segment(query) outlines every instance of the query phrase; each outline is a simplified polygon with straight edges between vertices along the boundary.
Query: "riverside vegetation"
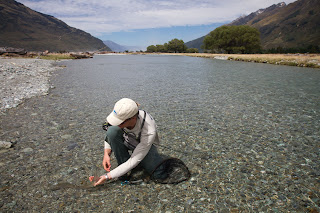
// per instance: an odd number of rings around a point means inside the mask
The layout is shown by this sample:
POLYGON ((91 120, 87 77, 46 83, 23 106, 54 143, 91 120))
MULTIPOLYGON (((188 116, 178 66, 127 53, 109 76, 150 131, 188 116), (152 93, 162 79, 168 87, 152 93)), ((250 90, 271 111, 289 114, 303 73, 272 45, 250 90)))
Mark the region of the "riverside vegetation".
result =
POLYGON ((264 63, 278 65, 298 66, 301 67, 320 68, 320 54, 219 54, 199 53, 160 53, 167 55, 180 55, 196 57, 210 58, 230 60, 247 62, 264 63))

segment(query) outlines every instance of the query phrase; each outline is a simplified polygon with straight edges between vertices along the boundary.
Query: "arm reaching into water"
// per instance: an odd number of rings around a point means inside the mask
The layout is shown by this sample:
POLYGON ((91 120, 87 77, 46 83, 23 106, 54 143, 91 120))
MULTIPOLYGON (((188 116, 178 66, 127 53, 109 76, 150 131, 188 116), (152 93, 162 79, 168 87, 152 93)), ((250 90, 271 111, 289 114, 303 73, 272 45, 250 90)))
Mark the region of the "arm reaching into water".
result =
MULTIPOLYGON (((110 172, 111 166, 110 159, 111 151, 112 153, 111 149, 106 148, 105 150, 104 148, 104 155, 102 164, 104 168, 107 172, 110 172)), ((103 175, 99 177, 91 176, 90 175, 89 180, 94 182, 94 186, 96 186, 104 183, 107 179, 111 179, 111 178, 110 174, 106 175, 103 175)))
POLYGON ((96 177, 92 176, 89 177, 90 182, 94 181, 94 186, 96 186, 104 183, 108 178, 107 179, 106 175, 103 175, 97 178, 99 179, 96 181, 95 180, 96 177))
POLYGON ((111 166, 110 157, 111 153, 111 149, 106 148, 108 149, 104 149, 104 155, 102 164, 103 164, 104 169, 108 172, 110 172, 111 166))

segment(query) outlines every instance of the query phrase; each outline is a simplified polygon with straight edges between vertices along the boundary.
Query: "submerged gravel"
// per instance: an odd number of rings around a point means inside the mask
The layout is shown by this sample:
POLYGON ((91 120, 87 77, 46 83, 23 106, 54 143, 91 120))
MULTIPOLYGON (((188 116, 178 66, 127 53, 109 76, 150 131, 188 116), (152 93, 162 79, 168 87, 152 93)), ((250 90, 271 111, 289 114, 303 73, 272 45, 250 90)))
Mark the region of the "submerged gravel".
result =
POLYGON ((319 157, 320 125, 319 84, 320 76, 316 71, 303 68, 280 68, 276 66, 184 57, 117 56, 110 59, 103 56, 87 60, 64 62, 67 68, 52 73, 51 82, 55 89, 51 89, 47 96, 28 99, 17 107, 1 113, 1 140, 15 143, 13 148, 0 150, 0 211, 6 212, 203 212, 318 212, 320 204, 320 166, 319 157), (92 187, 88 180, 90 174, 103 173, 102 164, 104 130, 100 127, 116 100, 125 95, 138 101, 143 109, 151 113, 157 122, 162 143, 159 149, 163 154, 182 159, 189 168, 192 174, 190 180, 175 185, 157 184, 151 181, 132 185, 121 185, 120 181, 114 180, 100 187, 92 187))

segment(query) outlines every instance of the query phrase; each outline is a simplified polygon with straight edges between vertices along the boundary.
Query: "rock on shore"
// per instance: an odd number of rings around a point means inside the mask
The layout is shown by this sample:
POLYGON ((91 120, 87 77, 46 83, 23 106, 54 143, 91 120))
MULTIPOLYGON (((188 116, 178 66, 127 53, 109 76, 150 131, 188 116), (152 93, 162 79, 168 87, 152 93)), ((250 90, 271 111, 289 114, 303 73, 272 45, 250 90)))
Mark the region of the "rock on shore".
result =
POLYGON ((34 59, 0 59, 0 110, 3 111, 9 108, 15 107, 21 103, 25 99, 30 98, 37 95, 46 95, 49 89, 49 80, 50 72, 59 68, 53 65, 54 61, 50 60, 34 59))

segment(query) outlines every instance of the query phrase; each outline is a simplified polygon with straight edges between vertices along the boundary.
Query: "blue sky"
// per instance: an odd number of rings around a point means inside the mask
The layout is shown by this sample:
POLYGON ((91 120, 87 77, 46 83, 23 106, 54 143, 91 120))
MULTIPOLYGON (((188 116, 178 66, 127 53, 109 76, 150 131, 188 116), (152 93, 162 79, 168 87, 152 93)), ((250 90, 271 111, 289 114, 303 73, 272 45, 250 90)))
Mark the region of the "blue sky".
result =
POLYGON ((260 9, 265 8, 277 3, 284 2, 288 4, 296 0, 194 0, 16 0, 19 2, 36 11, 56 17, 71 26, 85 31, 102 40, 110 40, 121 45, 145 47, 154 44, 162 44, 176 38, 181 39, 185 42, 187 42, 205 35, 216 28, 237 18, 243 15, 247 15, 260 9))

